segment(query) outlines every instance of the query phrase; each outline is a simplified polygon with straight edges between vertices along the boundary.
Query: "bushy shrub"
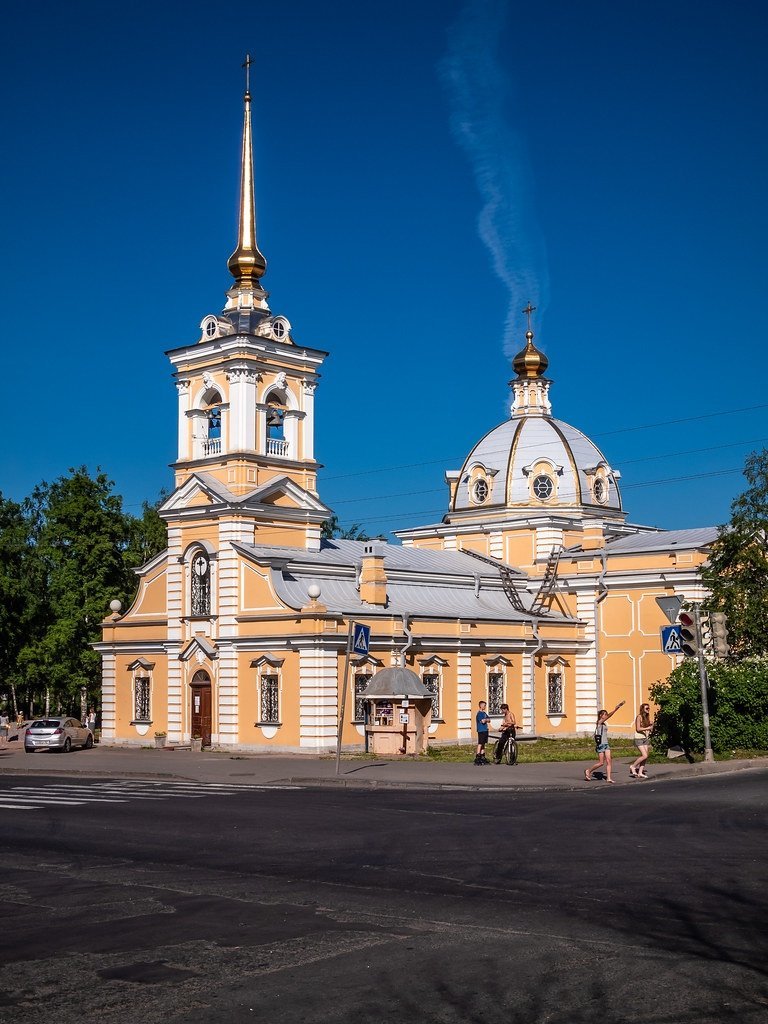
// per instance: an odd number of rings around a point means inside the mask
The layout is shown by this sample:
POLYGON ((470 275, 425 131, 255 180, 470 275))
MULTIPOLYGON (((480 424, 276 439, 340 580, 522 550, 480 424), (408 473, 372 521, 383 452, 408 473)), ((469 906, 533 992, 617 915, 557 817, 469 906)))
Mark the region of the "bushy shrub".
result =
MULTIPOLYGON (((708 664, 708 671, 711 687, 709 693, 711 742, 714 752, 738 749, 768 749, 768 657, 746 658, 736 665, 708 664)), ((661 749, 677 745, 692 751, 703 751, 704 742, 700 687, 697 662, 689 660, 677 667, 665 682, 656 683, 651 689, 651 696, 659 708, 653 740, 654 747, 661 749)))

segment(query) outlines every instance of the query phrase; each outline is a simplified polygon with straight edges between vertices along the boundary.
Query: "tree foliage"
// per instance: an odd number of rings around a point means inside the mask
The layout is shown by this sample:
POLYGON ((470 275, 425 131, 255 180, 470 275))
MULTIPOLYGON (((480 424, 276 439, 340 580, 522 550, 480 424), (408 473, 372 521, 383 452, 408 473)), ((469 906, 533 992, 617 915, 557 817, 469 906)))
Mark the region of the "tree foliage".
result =
POLYGON ((768 654, 768 546, 768 450, 764 449, 747 457, 744 472, 750 487, 732 502, 730 523, 720 528, 719 535, 713 546, 707 567, 703 570, 703 578, 711 593, 707 606, 712 609, 725 612, 728 621, 729 645, 735 659, 768 654))
MULTIPOLYGON (((707 669, 711 686, 709 691, 710 731, 713 750, 723 752, 739 749, 768 749, 768 657, 750 657, 735 664, 711 663, 707 669)), ((651 696, 658 706, 653 738, 654 745, 660 749, 681 744, 685 750, 702 751, 704 746, 701 694, 697 662, 691 658, 674 669, 666 681, 655 684, 651 689, 651 696)))
POLYGON ((366 541, 371 539, 360 524, 354 523, 347 527, 342 527, 336 515, 332 515, 329 519, 323 522, 321 528, 321 537, 324 539, 342 539, 362 541, 366 541))
POLYGON ((166 547, 166 529, 154 506, 145 502, 139 518, 124 512, 121 497, 113 492, 113 482, 99 470, 94 477, 82 466, 50 484, 42 482, 21 506, 0 496, 0 654, 6 687, 0 686, 0 703, 8 700, 8 687, 15 686, 25 711, 40 711, 47 693, 52 709, 78 713, 83 689, 89 705, 97 703, 101 682, 100 656, 91 646, 101 639, 100 624, 109 611, 110 601, 116 598, 129 606, 138 584, 133 570, 166 547))

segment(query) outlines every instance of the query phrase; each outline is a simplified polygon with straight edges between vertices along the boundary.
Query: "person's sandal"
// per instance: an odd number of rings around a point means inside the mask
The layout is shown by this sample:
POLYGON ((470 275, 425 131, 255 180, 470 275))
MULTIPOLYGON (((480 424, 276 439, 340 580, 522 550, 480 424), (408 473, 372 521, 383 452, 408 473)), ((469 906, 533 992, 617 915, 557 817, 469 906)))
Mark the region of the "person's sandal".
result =
POLYGON ((629 768, 630 776, 635 779, 638 778, 639 774, 638 770, 630 766, 629 768))
POLYGON ((593 781, 593 778, 591 773, 589 770, 585 770, 585 781, 589 781, 587 782, 593 781))

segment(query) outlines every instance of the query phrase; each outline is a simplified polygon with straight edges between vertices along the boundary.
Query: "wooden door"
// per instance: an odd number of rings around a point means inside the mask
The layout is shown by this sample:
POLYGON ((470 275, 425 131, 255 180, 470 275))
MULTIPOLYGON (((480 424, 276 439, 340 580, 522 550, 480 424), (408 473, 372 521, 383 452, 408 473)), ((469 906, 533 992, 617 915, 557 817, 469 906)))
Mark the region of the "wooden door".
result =
POLYGON ((199 670, 195 675, 190 685, 191 699, 191 737, 201 736, 203 746, 210 746, 211 742, 212 722, 212 708, 211 683, 207 673, 199 670))

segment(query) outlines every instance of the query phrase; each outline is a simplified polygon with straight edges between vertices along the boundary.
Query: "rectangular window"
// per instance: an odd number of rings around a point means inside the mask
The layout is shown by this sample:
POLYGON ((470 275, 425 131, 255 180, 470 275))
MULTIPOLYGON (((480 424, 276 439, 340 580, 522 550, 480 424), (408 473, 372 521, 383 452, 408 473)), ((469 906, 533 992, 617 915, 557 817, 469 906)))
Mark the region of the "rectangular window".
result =
POLYGON ((495 716, 501 715, 501 705, 504 700, 504 677, 503 673, 490 673, 488 677, 488 715, 495 716))
POLYGON ((141 722, 147 722, 151 721, 150 712, 150 679, 145 677, 137 677, 134 683, 134 721, 141 722))
POLYGON ((564 705, 563 678, 561 672, 554 672, 549 674, 548 678, 547 695, 547 711, 548 715, 560 715, 564 714, 564 705))
POLYGON ((424 674, 422 677, 422 683, 432 695, 432 720, 436 720, 440 719, 440 676, 437 674, 424 674))
POLYGON ((354 704, 353 721, 361 723, 365 721, 365 714, 364 701, 361 696, 362 692, 366 689, 372 676, 368 674, 356 674, 354 678, 354 704))
POLYGON ((260 721, 263 723, 279 724, 279 692, 278 677, 275 675, 263 675, 260 679, 260 700, 261 716, 260 721))

